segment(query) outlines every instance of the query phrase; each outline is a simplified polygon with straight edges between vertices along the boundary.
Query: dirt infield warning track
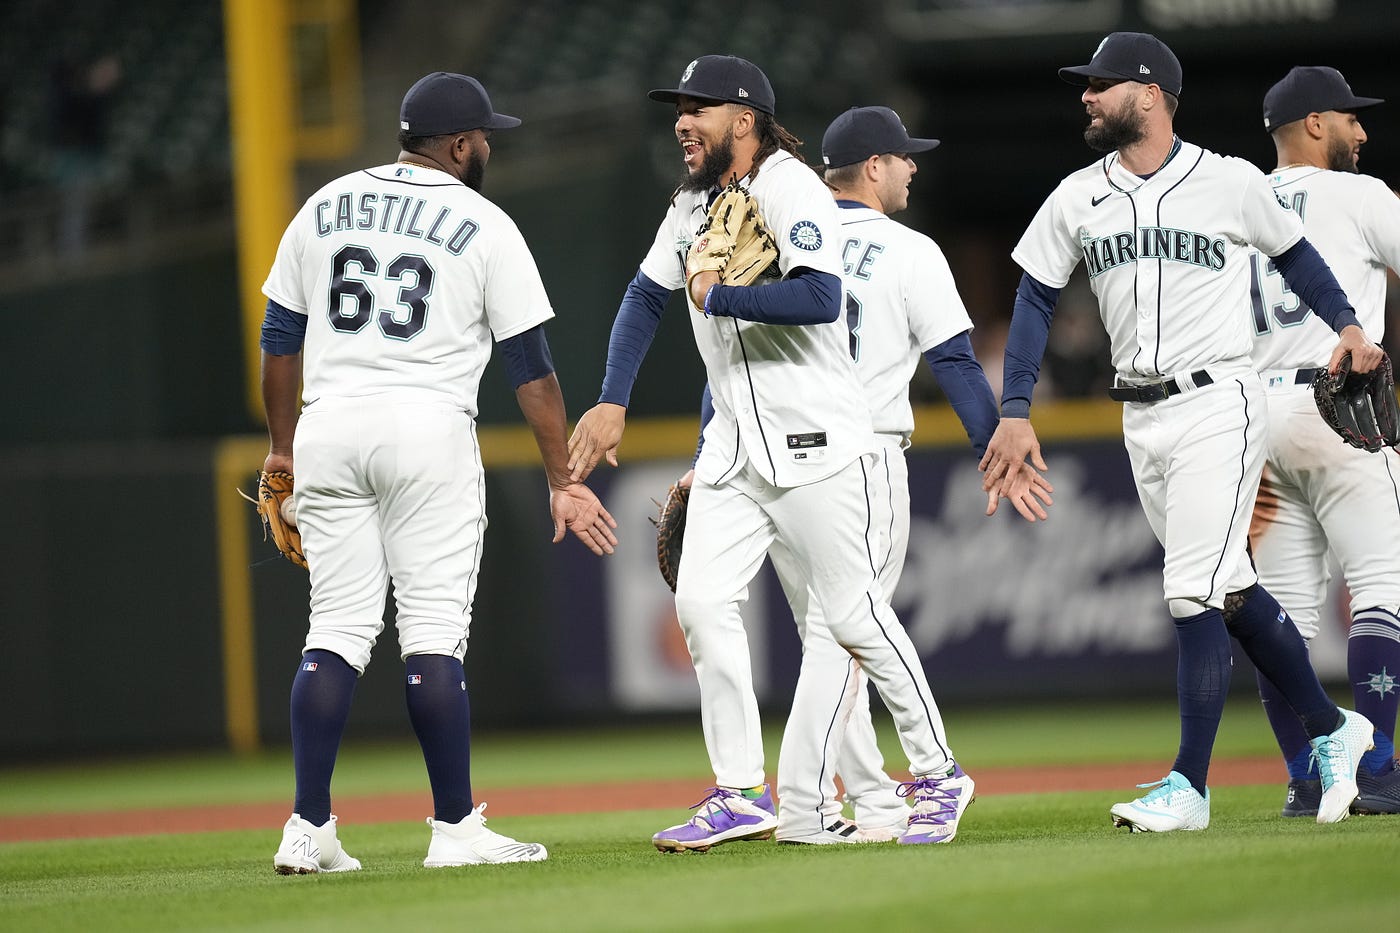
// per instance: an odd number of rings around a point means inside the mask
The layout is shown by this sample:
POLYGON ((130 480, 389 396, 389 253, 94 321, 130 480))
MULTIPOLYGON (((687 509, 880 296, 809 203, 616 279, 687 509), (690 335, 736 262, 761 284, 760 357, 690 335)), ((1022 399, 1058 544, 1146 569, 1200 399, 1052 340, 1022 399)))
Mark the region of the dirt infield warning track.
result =
MULTIPOLYGON (((0 817, 0 843, 117 836, 281 828, 289 812, 289 802, 278 803, 73 813, 0 817)), ((611 810, 683 809, 704 794, 706 779, 699 779, 556 786, 475 788, 476 800, 489 802, 491 817, 562 814, 587 810, 597 813, 600 802, 615 802, 611 810)), ((1127 800, 1135 784, 1150 779, 1164 767, 1158 762, 1012 768, 989 768, 973 770, 978 795, 1123 790, 1127 800)), ((433 812, 426 787, 422 793, 337 798, 335 812, 344 823, 368 823, 422 820, 433 812)), ((1211 765, 1211 787, 1286 782, 1282 765, 1275 757, 1220 759, 1211 765)))

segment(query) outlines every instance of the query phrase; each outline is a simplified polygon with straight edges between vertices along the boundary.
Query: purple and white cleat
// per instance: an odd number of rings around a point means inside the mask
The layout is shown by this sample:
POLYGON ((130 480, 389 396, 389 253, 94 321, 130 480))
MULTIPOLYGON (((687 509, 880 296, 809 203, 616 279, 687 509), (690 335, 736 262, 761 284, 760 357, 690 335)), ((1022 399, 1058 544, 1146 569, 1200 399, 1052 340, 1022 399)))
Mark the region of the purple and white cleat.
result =
POLYGON ((955 762, 952 770, 943 777, 927 775, 900 785, 898 792, 903 797, 913 797, 914 803, 908 818, 907 829, 897 842, 902 845, 909 845, 950 842, 955 838, 960 818, 974 798, 975 783, 955 762))
POLYGON ((770 787, 764 784, 762 795, 755 799, 746 798, 739 790, 713 786, 702 801, 692 806, 697 812, 690 820, 657 833, 653 837, 653 844, 661 852, 704 852, 716 845, 732 841, 769 839, 778 823, 770 787))

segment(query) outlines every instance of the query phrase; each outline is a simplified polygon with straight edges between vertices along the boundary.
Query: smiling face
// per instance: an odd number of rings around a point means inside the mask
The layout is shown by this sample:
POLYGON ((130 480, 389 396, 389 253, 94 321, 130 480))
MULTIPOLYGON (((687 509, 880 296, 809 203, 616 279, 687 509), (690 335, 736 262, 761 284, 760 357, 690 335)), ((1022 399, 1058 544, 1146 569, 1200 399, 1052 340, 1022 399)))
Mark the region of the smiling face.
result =
POLYGON ((1325 137, 1327 168, 1333 171, 1355 173, 1359 171, 1359 149, 1367 140, 1367 136, 1355 112, 1329 111, 1321 115, 1325 137))
POLYGON ((887 215, 906 209, 908 205, 908 189, 914 175, 919 170, 909 154, 898 153, 879 156, 879 177, 876 183, 876 192, 887 215))
POLYGON ((1143 86, 1134 81, 1115 81, 1093 77, 1081 97, 1090 121, 1084 132, 1085 142, 1096 151, 1109 152, 1129 146, 1142 140, 1146 134, 1145 121, 1138 107, 1138 90, 1143 86))
POLYGON ((730 172, 734 159, 735 124, 750 111, 732 104, 682 96, 677 100, 675 131, 687 173, 682 185, 683 189, 706 191, 720 184, 730 172))

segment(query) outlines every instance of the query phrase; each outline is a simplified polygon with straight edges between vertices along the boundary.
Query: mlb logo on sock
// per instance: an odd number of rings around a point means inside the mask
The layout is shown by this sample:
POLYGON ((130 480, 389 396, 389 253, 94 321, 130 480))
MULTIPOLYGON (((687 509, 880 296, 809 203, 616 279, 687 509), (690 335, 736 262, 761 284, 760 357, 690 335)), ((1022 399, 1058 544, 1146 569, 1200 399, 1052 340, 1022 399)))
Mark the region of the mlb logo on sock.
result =
POLYGON ((417 685, 422 683, 422 677, 418 674, 408 675, 408 685, 417 685))
POLYGON ((318 666, 317 662, 304 662, 301 668, 304 671, 313 672, 317 670, 318 666))

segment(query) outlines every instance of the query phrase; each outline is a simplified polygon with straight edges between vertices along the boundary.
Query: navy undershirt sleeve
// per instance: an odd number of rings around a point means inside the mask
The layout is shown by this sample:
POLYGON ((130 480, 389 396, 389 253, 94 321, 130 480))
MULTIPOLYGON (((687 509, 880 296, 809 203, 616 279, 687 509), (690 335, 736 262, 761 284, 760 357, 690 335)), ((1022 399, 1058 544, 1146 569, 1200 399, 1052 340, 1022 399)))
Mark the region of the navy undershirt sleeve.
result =
POLYGON ((1003 417, 1028 418, 1032 394, 1047 346, 1050 323, 1061 290, 1036 280, 1028 274, 1023 274, 1017 290, 1005 353, 1001 413, 1003 417))
POLYGON ((1301 298, 1335 332, 1339 332, 1347 326, 1360 323, 1354 309, 1326 262, 1305 237, 1284 252, 1271 259, 1291 290, 1301 298))
POLYGON ((307 326, 307 316, 296 313, 269 299, 265 311, 265 316, 261 328, 260 347, 270 355, 281 356, 293 355, 300 351, 303 345, 307 326))
POLYGON ((626 289, 610 334, 605 374, 598 402, 615 404, 626 407, 642 361, 656 333, 670 290, 650 279, 639 270, 626 289))
POLYGON ((551 375, 555 370, 542 325, 537 325, 521 333, 502 340, 498 343, 512 387, 517 388, 524 384, 551 375))
POLYGON ((940 386, 960 420, 979 458, 983 455, 999 420, 995 397, 981 365, 975 356, 968 334, 964 332, 928 350, 924 354, 940 386))
POLYGON ((760 323, 780 325, 808 325, 834 322, 839 319, 841 312, 842 284, 839 276, 799 266, 793 270, 785 280, 761 287, 730 286, 716 285, 708 295, 707 310, 710 315, 725 316, 760 323))

